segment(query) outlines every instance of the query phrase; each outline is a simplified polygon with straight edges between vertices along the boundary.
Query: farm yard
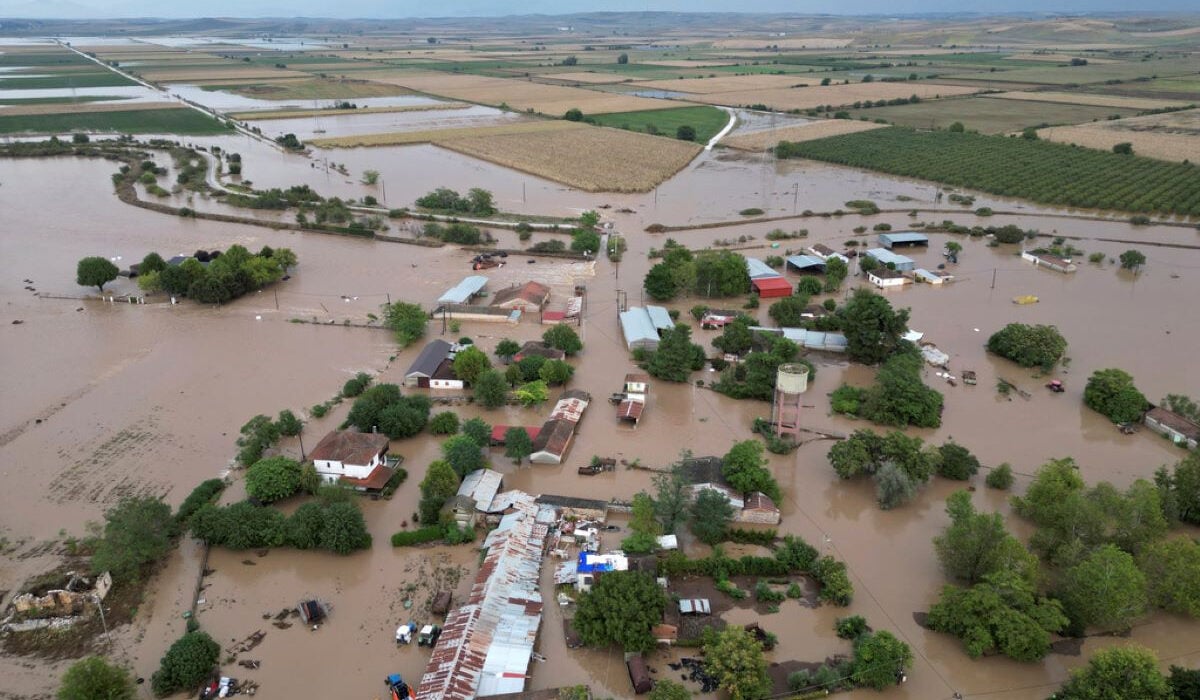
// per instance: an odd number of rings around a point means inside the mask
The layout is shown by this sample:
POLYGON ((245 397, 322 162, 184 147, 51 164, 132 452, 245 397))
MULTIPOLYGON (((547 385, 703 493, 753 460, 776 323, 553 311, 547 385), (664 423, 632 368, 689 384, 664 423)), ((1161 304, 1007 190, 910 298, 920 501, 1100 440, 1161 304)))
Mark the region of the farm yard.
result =
POLYGON ((1193 109, 1186 111, 1146 116, 1074 126, 1056 127, 1038 130, 1039 137, 1053 141, 1081 146, 1093 149, 1109 150, 1118 143, 1130 143, 1135 154, 1162 160, 1200 162, 1200 110, 1193 109))

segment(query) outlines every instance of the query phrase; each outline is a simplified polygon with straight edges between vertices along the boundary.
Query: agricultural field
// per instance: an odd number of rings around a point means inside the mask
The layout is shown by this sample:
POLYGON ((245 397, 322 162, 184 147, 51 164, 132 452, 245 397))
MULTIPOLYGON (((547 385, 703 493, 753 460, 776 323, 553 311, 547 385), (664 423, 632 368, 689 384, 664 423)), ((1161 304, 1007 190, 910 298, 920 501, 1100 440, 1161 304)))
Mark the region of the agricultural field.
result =
POLYGON ((865 121, 842 119, 826 119, 813 121, 797 125, 751 132, 739 135, 736 130, 731 137, 721 140, 724 145, 742 150, 757 151, 773 148, 781 141, 796 142, 827 138, 827 137, 881 128, 886 125, 865 121))
POLYGON ((924 100, 975 93, 979 88, 923 83, 895 83, 874 82, 787 89, 772 89, 721 93, 709 95, 696 95, 693 100, 728 106, 745 106, 759 104, 781 111, 814 109, 819 106, 841 107, 866 100, 883 100, 905 98, 915 95, 924 100))
POLYGON ((920 132, 900 126, 785 145, 776 150, 779 157, 801 157, 938 182, 1055 206, 1195 216, 1200 215, 1200 167, 1071 146, 1039 140, 943 131, 920 132))
POLYGON ((323 148, 385 146, 424 143, 432 143, 442 145, 455 140, 469 138, 518 135, 537 132, 574 131, 586 127, 586 124, 561 120, 530 119, 526 121, 490 126, 459 129, 440 129, 320 138, 309 140, 310 145, 323 148))
POLYGON ((189 108, 175 108, 166 109, 107 111, 74 111, 70 113, 44 114, 20 116, 0 116, 0 133, 8 134, 29 133, 61 133, 73 131, 116 132, 131 134, 161 134, 206 135, 227 133, 230 129, 216 120, 189 108))
POLYGON ((17 106, 40 105, 61 105, 68 107, 77 104, 85 103, 117 101, 131 99, 127 96, 107 95, 92 95, 90 96, 78 96, 46 97, 18 99, 0 98, 0 106, 12 105, 17 106))
POLYGON ((979 96, 932 101, 925 101, 915 104, 880 107, 850 111, 852 118, 882 119, 897 125, 925 129, 943 129, 959 121, 968 129, 990 134, 1019 132, 1026 127, 1062 124, 1075 124, 1117 117, 1133 116, 1141 110, 1018 100, 1000 100, 979 96))
POLYGON ((125 86, 135 85, 136 83, 116 73, 98 68, 96 72, 65 72, 60 74, 50 75, 39 72, 39 77, 22 77, 18 74, 0 74, 14 76, 0 78, 0 90, 58 89, 125 86))
POLYGON ((1200 162, 1200 110, 1194 110, 1146 116, 1077 126, 1057 127, 1039 130, 1039 136, 1052 141, 1080 145, 1088 148, 1108 150, 1118 143, 1131 143, 1135 154, 1164 160, 1195 163, 1200 162))
POLYGON ((186 109, 184 105, 177 102, 93 103, 78 104, 64 100, 54 102, 46 102, 38 104, 28 104, 29 101, 0 110, 0 116, 20 116, 43 115, 66 113, 86 113, 91 114, 111 112, 126 112, 186 109))
POLYGON ((1047 85, 1059 85, 1100 83, 1113 80, 1127 81, 1143 78, 1183 76, 1200 72, 1200 58, 1169 59, 1076 66, 1039 67, 983 73, 968 73, 954 76, 961 80, 1020 82, 1047 85))
POLYGON ((234 112, 227 115, 232 118, 243 121, 285 119, 349 115, 456 110, 467 108, 471 105, 453 102, 444 102, 431 104, 367 107, 355 109, 290 109, 267 111, 234 112))
POLYGON ((1124 108, 1144 111, 1157 109, 1186 107, 1190 104, 1185 101, 1173 101, 1110 95, 1075 92, 1063 92, 1040 91, 1036 92, 1007 92, 985 96, 994 99, 1024 100, 1042 102, 1050 102, 1066 104, 1124 108))
POLYGON ((577 108, 587 115, 663 108, 672 104, 661 100, 617 95, 577 88, 536 83, 530 81, 470 75, 435 73, 413 73, 391 72, 372 76, 372 80, 404 87, 416 91, 443 97, 494 106, 505 105, 519 111, 530 111, 553 116, 561 116, 570 109, 577 108))
POLYGON ((643 111, 602 114, 589 117, 589 121, 599 125, 629 130, 644 133, 674 137, 681 126, 691 126, 695 131, 695 141, 705 143, 723 129, 729 121, 730 117, 725 111, 709 106, 695 106, 643 111))
POLYGON ((1162 78, 1153 80, 1132 82, 1114 85, 1094 86, 1087 87, 1080 90, 1089 94, 1099 94, 1120 95, 1150 99, 1181 100, 1189 102, 1200 102, 1200 76, 1187 76, 1176 78, 1162 78))
POLYGON ((220 90, 232 92, 243 96, 269 100, 301 100, 344 99, 397 96, 409 94, 409 91, 399 86, 376 82, 352 79, 318 79, 284 80, 268 83, 217 85, 211 83, 201 86, 206 90, 220 90))
POLYGON ((790 75, 748 75, 744 76, 732 76, 710 77, 678 80, 659 80, 639 82, 637 87, 641 89, 663 90, 703 95, 722 93, 792 88, 798 85, 808 86, 820 84, 820 78, 803 78, 790 75))
POLYGON ((584 72, 566 72, 562 73, 547 73, 539 76, 543 78, 570 83, 595 84, 608 84, 625 82, 631 79, 628 77, 610 73, 584 72))
POLYGON ((191 67, 174 69, 139 70, 138 74, 145 80, 160 83, 179 82, 202 83, 212 80, 272 80, 280 78, 291 78, 308 77, 304 73, 280 69, 245 67, 235 63, 227 62, 210 66, 191 67))

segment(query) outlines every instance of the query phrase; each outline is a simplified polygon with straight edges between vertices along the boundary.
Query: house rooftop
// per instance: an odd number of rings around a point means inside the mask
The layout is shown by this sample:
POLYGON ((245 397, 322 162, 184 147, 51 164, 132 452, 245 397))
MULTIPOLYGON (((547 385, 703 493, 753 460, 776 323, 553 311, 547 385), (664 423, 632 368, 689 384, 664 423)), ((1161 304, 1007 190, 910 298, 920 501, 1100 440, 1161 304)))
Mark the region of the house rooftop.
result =
POLYGON ((752 278, 752 287, 761 294, 766 291, 787 291, 789 295, 794 291, 790 282, 781 276, 777 276, 771 277, 752 278))
POLYGON ((367 477, 361 478, 354 478, 342 475, 339 479, 339 483, 343 485, 370 491, 378 491, 383 489, 391 478, 394 472, 393 470, 385 465, 381 464, 374 469, 367 477))
POLYGON ((506 288, 493 293, 491 305, 496 306, 504 305, 516 301, 523 302, 533 306, 543 306, 551 294, 551 288, 533 280, 522 285, 506 288))
POLYGON ((819 269, 823 270, 825 267, 825 261, 819 257, 807 255, 793 255, 786 258, 786 264, 790 267, 800 270, 813 269, 819 269))
POLYGON ((474 296, 480 292, 487 284, 488 278, 476 275, 466 277, 457 285, 448 290, 437 300, 439 304, 465 304, 474 296))
POLYGON ((870 271, 868 274, 880 279, 891 279, 904 278, 905 276, 902 271, 885 268, 880 268, 870 271))
POLYGON ((502 473, 489 469, 480 469, 469 473, 464 477, 458 490, 458 496, 463 496, 473 501, 475 509, 486 512, 500 489, 503 477, 502 473))
POLYGON ((897 254, 885 248, 871 248, 864 252, 868 255, 884 265, 892 262, 898 266, 903 265, 909 265, 914 263, 913 259, 906 256, 897 254))
POLYGON ((434 339, 425 346, 406 372, 404 377, 418 376, 432 377, 444 360, 448 358, 452 348, 451 344, 441 339, 434 339))
POLYGON ((552 347, 541 341, 528 341, 522 345, 515 357, 519 357, 540 356, 548 359, 561 360, 565 358, 565 353, 561 350, 552 347))
POLYGON ((630 345, 638 342, 647 341, 659 342, 659 333, 648 311, 640 307, 633 307, 619 314, 619 318, 625 340, 630 345))
POLYGON ((1159 406, 1155 406, 1146 413, 1146 417, 1193 440, 1200 440, 1200 425, 1179 414, 1159 406))
POLYGON ((715 456, 706 456, 704 457, 695 457, 684 460, 681 465, 682 472, 686 480, 691 484, 706 483, 724 483, 724 478, 722 474, 723 460, 715 456))
POLYGON ((374 433, 365 433, 354 431, 332 431, 325 436, 309 454, 309 459, 315 461, 335 461, 353 465, 368 465, 375 456, 388 447, 390 441, 386 435, 374 433))
POLYGON ((890 247, 897 244, 902 245, 928 245, 928 236, 924 234, 911 231, 895 231, 880 233, 878 237, 880 244, 886 247, 890 247))
POLYGON ((667 330, 674 328, 675 324, 671 318, 669 312, 665 307, 649 305, 645 307, 653 325, 658 331, 667 330))

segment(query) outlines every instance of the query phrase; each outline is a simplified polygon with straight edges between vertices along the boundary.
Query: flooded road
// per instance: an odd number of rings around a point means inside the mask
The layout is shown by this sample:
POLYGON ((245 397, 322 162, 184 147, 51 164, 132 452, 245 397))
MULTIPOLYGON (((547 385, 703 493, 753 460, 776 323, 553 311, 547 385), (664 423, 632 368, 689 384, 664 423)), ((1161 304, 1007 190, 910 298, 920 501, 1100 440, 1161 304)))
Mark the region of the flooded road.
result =
MULTIPOLYGON (((182 219, 128 207, 112 197, 107 161, 0 161, 1 253, 8 271, 0 279, 0 470, 9 486, 0 493, 0 534, 17 546, 0 560, 0 590, 10 590, 54 559, 38 548, 82 529, 125 494, 148 492, 176 506, 195 484, 228 468, 238 428, 255 413, 299 412, 330 397, 358 370, 398 384, 421 345, 398 352, 387 331, 341 325, 364 322, 389 297, 428 304, 469 272, 466 252, 182 219), (88 254, 135 262, 151 249, 166 253, 232 245, 292 247, 301 261, 290 280, 221 308, 160 303, 132 306, 80 299, 91 292, 74 284, 75 262, 88 254)), ((1107 262, 1067 275, 1030 268, 1009 247, 956 237, 965 246, 950 286, 909 286, 887 295, 894 305, 913 309, 910 324, 951 356, 951 371, 977 370, 979 385, 948 387, 930 371, 925 379, 947 396, 943 427, 915 433, 936 444, 953 437, 987 464, 1012 463, 1020 493, 1039 464, 1052 457, 1075 456, 1086 479, 1124 486, 1182 455, 1152 434, 1122 435, 1080 403, 1084 381, 1094 369, 1119 365, 1153 401, 1168 392, 1200 393, 1191 368, 1200 339, 1194 300, 1200 296, 1200 250, 1141 247, 1148 264, 1136 278, 1107 262), (1010 321, 1056 324, 1070 342, 1065 394, 1045 393, 1043 379, 984 353, 986 337, 1010 321), (993 389, 999 376, 1019 384, 1032 398, 1005 400, 993 389), (1016 307, 1011 297, 1036 294, 1042 303, 1016 307)), ((381 170, 390 206, 402 206, 439 185, 492 188, 503 209, 561 215, 600 206, 631 246, 621 265, 513 260, 487 274, 491 291, 532 278, 552 283, 556 304, 579 282, 588 286, 584 347, 572 385, 595 396, 565 465, 516 468, 497 451, 491 456, 509 488, 591 498, 623 498, 651 486, 652 473, 630 469, 584 478, 575 469, 594 454, 663 467, 687 449, 698 455, 725 453, 770 406, 733 400, 696 386, 653 383, 645 416, 637 430, 619 427, 604 399, 633 368, 617 325, 616 292, 623 289, 636 305, 649 250, 666 236, 640 233, 649 224, 728 220, 743 208, 832 210, 857 197, 892 203, 901 195, 933 205, 935 187, 821 165, 706 155, 653 194, 589 195, 427 146, 328 151, 351 175, 316 169, 322 158, 285 155, 245 137, 185 140, 241 152, 256 188, 310 183, 323 194, 358 198, 376 191, 357 182, 362 169, 381 170)), ((262 697, 375 697, 387 672, 419 677, 427 651, 393 644, 395 625, 423 614, 420 583, 456 569, 459 598, 479 559, 471 548, 391 549, 387 538, 413 517, 426 465, 439 454, 439 440, 426 435, 392 443, 409 477, 392 500, 362 502, 375 546, 350 557, 291 551, 211 553, 198 620, 225 647, 260 629, 268 633, 261 646, 241 657, 263 661, 260 670, 228 669, 262 684, 262 697), (262 618, 311 595, 328 601, 335 611, 322 629, 278 628, 262 618)), ((882 698, 949 698, 955 691, 997 698, 1043 698, 1096 649, 1123 640, 1088 639, 1080 657, 1051 656, 1038 665, 966 658, 957 640, 919 628, 912 613, 928 610, 944 582, 930 541, 946 523, 943 499, 962 485, 936 480, 905 508, 880 512, 869 483, 838 482, 825 458, 830 442, 814 442, 770 462, 785 493, 781 529, 847 561, 858 594, 849 609, 808 608, 789 600, 772 616, 734 607, 725 617, 732 625, 757 620, 782 640, 771 661, 818 661, 849 648, 831 632, 834 618, 854 613, 910 642, 917 659, 908 684, 883 693, 882 698)), ((200 567, 200 548, 185 541, 158 576, 134 624, 119 633, 114 652, 147 678, 181 629, 200 567)), ((627 677, 617 653, 562 649, 561 617, 544 574, 545 619, 530 688, 589 681, 601 695, 628 696, 627 677)), ((1196 243, 1194 230, 1045 218, 1028 206, 1029 215, 976 219, 965 214, 918 218, 1027 226, 1067 236, 1196 243)), ((828 414, 827 394, 844 381, 866 385, 873 373, 834 356, 812 356, 818 371, 805 400, 804 426, 846 432, 866 425, 828 414)), ((1182 666, 1200 664, 1200 624, 1157 613, 1135 628, 1132 638, 1182 666)), ((875 238, 851 229, 884 221, 899 229, 912 219, 900 213, 872 217, 814 218, 782 224, 810 230, 804 241, 782 241, 781 248, 875 238)), ((52 691, 61 667, 0 657, 8 693, 27 698, 52 691)), ((517 325, 464 323, 460 332, 490 351, 501 338, 536 339, 544 329, 528 319, 517 325)), ((671 233, 696 247, 741 234, 756 236, 753 258, 773 253, 762 236, 777 223, 671 233)), ((497 424, 539 425, 549 408, 485 410, 459 405, 455 412, 497 424)), ((978 508, 1003 512, 1015 531, 1028 535, 1000 494, 981 487, 973 497, 978 508)), ((345 419, 348 404, 305 426, 306 448, 345 419)), ((910 253, 924 267, 936 267, 946 235, 932 234, 930 248, 910 253)), ((1077 247, 1114 257, 1131 245, 1084 240, 1077 247)), ((662 676, 675 651, 650 660, 662 676)), ((299 442, 289 439, 279 449, 298 458, 299 442)), ((684 299, 670 305, 684 312, 704 299, 684 299)), ((708 344, 717 333, 695 330, 696 341, 708 344)), ((129 280, 117 280, 112 291, 132 290, 129 280)), ((430 323, 428 337, 441 337, 441 324, 430 323)))

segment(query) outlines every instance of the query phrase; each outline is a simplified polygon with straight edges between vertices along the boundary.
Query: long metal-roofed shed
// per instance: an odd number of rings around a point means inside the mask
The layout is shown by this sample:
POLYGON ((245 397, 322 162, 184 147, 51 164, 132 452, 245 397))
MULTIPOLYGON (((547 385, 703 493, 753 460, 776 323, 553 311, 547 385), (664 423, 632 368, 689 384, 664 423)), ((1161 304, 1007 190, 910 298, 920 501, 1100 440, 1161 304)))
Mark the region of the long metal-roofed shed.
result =
POLYGON ((911 231, 898 231, 880 233, 878 239, 881 246, 888 249, 899 247, 928 246, 929 240, 927 235, 911 231))
POLYGON ((871 248, 864 253, 886 267, 889 263, 893 263, 896 270, 903 271, 913 271, 915 267, 915 260, 902 255, 896 254, 885 248, 871 248))
POLYGON ((751 280, 762 278, 781 277, 780 273, 769 266, 763 261, 753 258, 745 258, 748 274, 751 280))
POLYGON ((630 351, 640 348, 650 351, 656 350, 660 339, 659 333, 646 309, 639 307, 633 307, 621 313, 619 317, 623 335, 630 351))
POLYGON ((786 267, 800 272, 813 271, 819 271, 823 272, 825 268, 825 261, 817 256, 802 255, 793 255, 786 258, 786 267))
POLYGON ((659 331, 674 329, 675 323, 671 318, 668 310, 664 307, 651 305, 647 305, 645 309, 650 318, 652 325, 659 331))
POLYGON ((488 282, 488 278, 481 276, 467 276, 460 283, 445 292, 437 301, 440 304, 466 304, 475 296, 481 292, 488 282))

